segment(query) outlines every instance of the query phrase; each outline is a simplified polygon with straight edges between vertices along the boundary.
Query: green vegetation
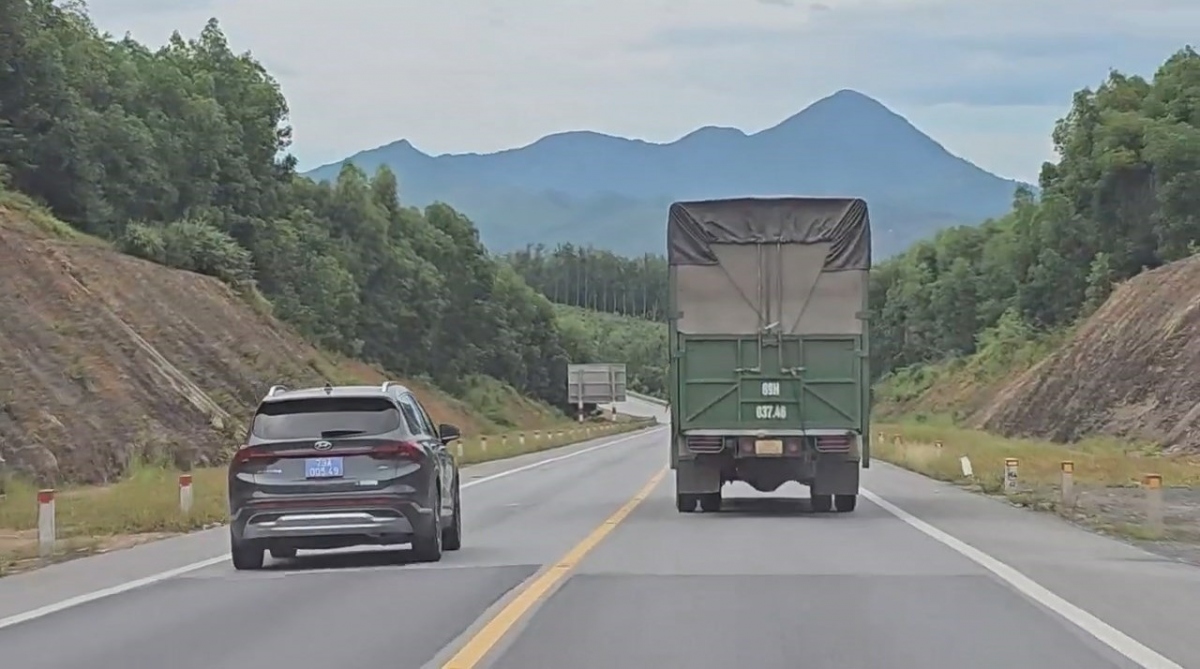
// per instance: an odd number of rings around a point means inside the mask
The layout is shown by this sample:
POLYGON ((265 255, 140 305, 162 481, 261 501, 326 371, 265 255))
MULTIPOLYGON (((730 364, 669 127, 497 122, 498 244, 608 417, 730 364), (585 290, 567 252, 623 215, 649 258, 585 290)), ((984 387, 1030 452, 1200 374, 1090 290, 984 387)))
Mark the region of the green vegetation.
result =
POLYGON ((664 323, 556 304, 555 309, 560 330, 568 348, 574 352, 574 360, 582 362, 625 362, 627 371, 627 383, 630 390, 665 399, 668 356, 667 329, 664 323))
POLYGON ((1200 219, 1196 215, 1200 194, 1200 56, 1189 47, 1168 58, 1151 81, 1114 72, 1096 89, 1076 92, 1070 112, 1054 127, 1053 140, 1060 160, 1042 166, 1039 199, 1027 189, 1017 190, 1012 213, 979 226, 951 228, 874 268, 871 286, 873 372, 887 376, 888 391, 904 398, 931 386, 940 372, 965 370, 980 380, 1025 367, 1053 348, 1056 338, 1103 303, 1115 284, 1141 272, 1190 255, 1200 237, 1200 219), (918 367, 941 364, 936 372, 918 367), (970 362, 947 362, 970 356, 970 362))
POLYGON ((555 303, 597 311, 666 322, 667 296, 667 259, 660 255, 646 254, 638 258, 625 258, 608 251, 566 244, 549 251, 542 245, 531 246, 522 251, 507 254, 506 260, 528 285, 539 291, 555 303))
POLYGON ((250 296, 261 290, 276 314, 324 349, 371 360, 404 377, 427 378, 460 396, 479 386, 478 375, 488 375, 527 394, 555 403, 565 394, 563 374, 570 353, 564 346, 549 302, 528 287, 514 271, 490 257, 470 220, 440 203, 420 211, 398 201, 396 177, 385 169, 370 176, 348 165, 333 183, 316 183, 295 174, 286 101, 276 82, 250 54, 233 54, 215 19, 192 41, 177 35, 156 51, 128 38, 116 40, 98 32, 80 4, 31 0, 2 5, 0 67, 0 185, 37 202, 78 231, 107 240, 121 250, 159 263, 218 277, 250 296))

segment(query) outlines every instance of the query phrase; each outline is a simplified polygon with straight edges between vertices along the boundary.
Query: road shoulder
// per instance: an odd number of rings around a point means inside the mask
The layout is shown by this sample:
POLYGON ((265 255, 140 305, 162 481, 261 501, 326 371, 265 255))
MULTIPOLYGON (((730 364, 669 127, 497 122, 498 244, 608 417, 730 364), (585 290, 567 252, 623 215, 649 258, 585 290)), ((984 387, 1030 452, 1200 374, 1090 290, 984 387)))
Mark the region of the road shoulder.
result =
POLYGON ((1200 646, 1194 642, 1195 623, 1200 617, 1200 569, 1147 552, 1141 548, 1079 528, 1055 516, 1028 511, 885 463, 875 462, 865 478, 865 487, 900 509, 1023 573, 1055 594, 1185 666, 1200 666, 1200 646))

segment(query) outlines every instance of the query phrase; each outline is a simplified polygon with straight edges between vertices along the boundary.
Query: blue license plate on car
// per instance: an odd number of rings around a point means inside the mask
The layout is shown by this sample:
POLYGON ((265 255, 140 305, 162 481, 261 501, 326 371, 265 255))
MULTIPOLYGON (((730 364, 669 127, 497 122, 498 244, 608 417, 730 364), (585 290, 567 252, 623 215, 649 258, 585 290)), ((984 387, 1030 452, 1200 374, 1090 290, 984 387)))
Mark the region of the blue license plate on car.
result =
POLYGON ((306 478, 336 478, 344 476, 343 458, 339 457, 322 457, 320 458, 307 458, 305 461, 305 474, 306 478))

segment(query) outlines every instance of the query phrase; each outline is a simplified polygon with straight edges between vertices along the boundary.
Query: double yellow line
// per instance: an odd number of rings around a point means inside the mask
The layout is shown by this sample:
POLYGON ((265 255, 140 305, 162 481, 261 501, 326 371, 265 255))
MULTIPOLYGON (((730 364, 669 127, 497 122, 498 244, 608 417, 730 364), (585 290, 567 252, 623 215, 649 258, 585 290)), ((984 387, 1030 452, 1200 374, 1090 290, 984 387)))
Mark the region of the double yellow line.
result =
POLYGON ((442 669, 475 669, 517 623, 556 586, 611 532, 634 511, 637 506, 648 497, 665 476, 668 469, 663 468, 631 499, 556 562, 552 567, 544 571, 471 637, 457 653, 442 665, 442 669))

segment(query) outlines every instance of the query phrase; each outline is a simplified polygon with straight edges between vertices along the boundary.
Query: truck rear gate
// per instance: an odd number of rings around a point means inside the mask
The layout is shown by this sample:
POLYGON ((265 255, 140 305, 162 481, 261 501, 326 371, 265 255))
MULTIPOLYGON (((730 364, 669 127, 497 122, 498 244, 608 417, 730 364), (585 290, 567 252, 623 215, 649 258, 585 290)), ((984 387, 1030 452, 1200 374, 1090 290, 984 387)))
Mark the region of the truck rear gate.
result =
POLYGON ((671 309, 672 466, 676 469, 677 495, 697 497, 705 508, 719 505, 721 482, 744 479, 760 490, 773 490, 788 479, 808 484, 816 496, 857 494, 859 465, 869 463, 869 350, 865 316, 871 233, 863 200, 829 198, 750 198, 673 204, 668 227, 671 309))

